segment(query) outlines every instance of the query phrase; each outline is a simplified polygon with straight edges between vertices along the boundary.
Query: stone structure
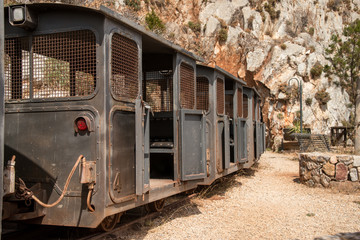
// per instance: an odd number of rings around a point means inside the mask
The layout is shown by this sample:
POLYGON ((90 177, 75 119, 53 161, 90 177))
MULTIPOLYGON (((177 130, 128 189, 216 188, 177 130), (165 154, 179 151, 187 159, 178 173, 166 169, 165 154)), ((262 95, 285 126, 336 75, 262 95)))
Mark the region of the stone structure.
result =
POLYGON ((307 186, 314 187, 320 186, 325 187, 329 187, 331 184, 331 182, 342 182, 346 181, 359 182, 360 168, 360 156, 346 155, 338 155, 331 153, 320 153, 317 152, 313 153, 303 153, 299 154, 299 170, 300 182, 306 184, 307 186))

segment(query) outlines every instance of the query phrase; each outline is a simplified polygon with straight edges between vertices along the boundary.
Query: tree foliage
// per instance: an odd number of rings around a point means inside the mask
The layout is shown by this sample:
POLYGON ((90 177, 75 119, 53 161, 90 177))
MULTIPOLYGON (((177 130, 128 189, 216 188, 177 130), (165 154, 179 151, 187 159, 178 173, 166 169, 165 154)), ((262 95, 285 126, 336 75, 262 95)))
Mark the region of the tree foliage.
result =
POLYGON ((331 66, 325 66, 324 71, 328 72, 328 73, 337 75, 340 79, 340 84, 348 93, 350 97, 350 101, 355 105, 356 95, 356 83, 359 78, 360 62, 360 20, 356 20, 344 28, 343 35, 346 37, 343 39, 337 35, 333 35, 331 39, 331 43, 327 49, 326 48, 326 53, 329 57, 330 62, 332 63, 331 66))
POLYGON ((340 79, 339 85, 345 89, 349 94, 351 103, 355 106, 355 117, 350 119, 350 124, 355 127, 355 154, 360 154, 360 70, 360 20, 356 20, 344 28, 343 32, 344 38, 334 34, 331 39, 331 43, 326 51, 329 57, 331 64, 331 66, 327 66, 323 69, 329 74, 336 74, 340 79))

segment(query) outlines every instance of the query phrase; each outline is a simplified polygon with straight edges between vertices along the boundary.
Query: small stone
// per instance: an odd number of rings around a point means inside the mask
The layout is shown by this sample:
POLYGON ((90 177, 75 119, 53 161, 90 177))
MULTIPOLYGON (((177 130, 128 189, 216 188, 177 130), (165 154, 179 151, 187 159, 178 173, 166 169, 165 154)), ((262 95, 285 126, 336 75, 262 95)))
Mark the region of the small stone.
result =
POLYGON ((352 181, 354 182, 359 180, 358 173, 356 168, 351 168, 350 171, 350 177, 351 181, 352 181))
POLYGON ((320 183, 320 176, 313 176, 313 178, 312 178, 315 183, 320 183))
POLYGON ((347 179, 348 171, 346 165, 343 163, 341 162, 337 164, 336 167, 335 179, 338 181, 346 181, 347 179))
POLYGON ((314 187, 314 183, 315 184, 313 180, 310 180, 306 182, 306 185, 310 187, 314 187))
POLYGON ((312 175, 311 177, 311 171, 308 171, 304 168, 303 167, 300 171, 300 181, 303 182, 304 182, 311 179, 312 175))
POLYGON ((316 169, 318 166, 316 163, 312 162, 307 162, 306 165, 307 169, 310 170, 316 169))
POLYGON ((360 156, 353 156, 353 166, 356 167, 360 167, 360 156))
POLYGON ((330 159, 330 163, 332 164, 336 164, 338 161, 336 156, 331 156, 330 159))
POLYGON ((322 169, 325 174, 332 177, 335 175, 335 165, 334 165, 329 162, 328 162, 324 165, 323 165, 322 169))
POLYGON ((320 156, 318 156, 317 161, 317 162, 322 163, 328 162, 330 160, 330 156, 324 155, 320 156))
POLYGON ((315 176, 319 176, 320 178, 320 171, 317 169, 315 169, 311 171, 311 175, 314 177, 315 176))
POLYGON ((348 165, 353 163, 353 159, 352 156, 348 155, 339 155, 338 154, 337 159, 339 162, 343 162, 344 164, 348 165))
POLYGON ((324 175, 322 175, 320 181, 322 185, 322 186, 326 188, 330 186, 330 182, 331 180, 328 176, 324 175))
POLYGON ((314 186, 314 187, 319 188, 323 186, 319 183, 315 183, 314 186))

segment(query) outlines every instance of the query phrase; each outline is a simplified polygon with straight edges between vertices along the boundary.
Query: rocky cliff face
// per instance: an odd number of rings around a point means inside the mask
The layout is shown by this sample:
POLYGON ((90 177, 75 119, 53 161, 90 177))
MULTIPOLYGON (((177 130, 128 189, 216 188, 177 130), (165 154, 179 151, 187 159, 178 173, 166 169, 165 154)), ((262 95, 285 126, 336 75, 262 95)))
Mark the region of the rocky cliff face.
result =
POLYGON ((84 1, 70 1, 70 3, 96 7, 103 3, 145 26, 145 15, 153 10, 165 25, 165 30, 161 33, 164 37, 193 52, 203 57, 209 65, 215 64, 243 79, 251 86, 255 86, 263 96, 263 113, 268 129, 268 142, 272 142, 275 136, 281 136, 283 127, 291 125, 299 116, 299 102, 296 79, 292 81, 292 88, 287 87, 289 79, 295 78, 303 84, 303 122, 315 133, 329 133, 331 126, 340 126, 349 120, 354 109, 350 103, 348 94, 338 85, 338 79, 334 76, 329 76, 323 71, 323 67, 330 62, 326 59, 325 51, 330 41, 331 35, 335 33, 341 34, 344 26, 359 17, 360 0, 296 0, 201 0, 113 0, 107 1, 88 0, 84 1))

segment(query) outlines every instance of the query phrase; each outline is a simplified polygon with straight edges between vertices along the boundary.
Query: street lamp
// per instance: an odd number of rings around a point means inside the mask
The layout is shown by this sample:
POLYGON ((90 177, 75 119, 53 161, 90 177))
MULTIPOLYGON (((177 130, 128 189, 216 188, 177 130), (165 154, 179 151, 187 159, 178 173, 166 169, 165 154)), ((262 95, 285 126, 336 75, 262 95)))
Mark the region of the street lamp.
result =
POLYGON ((291 86, 290 84, 292 80, 296 80, 298 84, 299 89, 300 101, 300 130, 301 134, 303 132, 303 128, 302 113, 302 83, 298 78, 294 77, 292 77, 292 78, 288 80, 288 84, 289 88, 291 86))

